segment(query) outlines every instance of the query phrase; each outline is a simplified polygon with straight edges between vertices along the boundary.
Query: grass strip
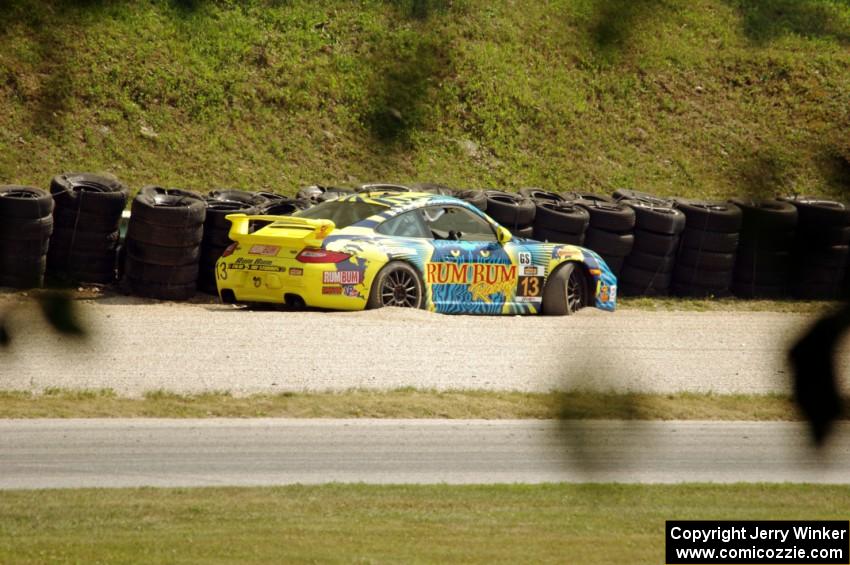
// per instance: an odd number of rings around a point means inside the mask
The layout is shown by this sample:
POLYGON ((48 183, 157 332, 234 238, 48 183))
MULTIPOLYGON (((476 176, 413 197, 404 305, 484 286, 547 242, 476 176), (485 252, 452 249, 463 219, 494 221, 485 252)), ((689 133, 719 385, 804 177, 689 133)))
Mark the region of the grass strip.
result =
POLYGON ((397 562, 438 563, 664 563, 664 520, 671 519, 846 519, 850 501, 850 487, 825 485, 703 484, 658 485, 564 484, 472 486, 386 486, 333 484, 320 486, 294 486, 270 488, 90 489, 0 492, 0 562, 149 563, 397 562))
MULTIPOLYGON (((439 391, 407 388, 389 391, 355 390, 340 392, 262 394, 240 397, 224 392, 185 395, 162 391, 152 391, 139 398, 121 397, 111 390, 82 390, 48 389, 40 394, 17 391, 0 391, 0 418, 73 418, 150 417, 173 418, 238 417, 337 418, 379 418, 582 419, 705 420, 792 421, 801 419, 788 396, 780 395, 688 393, 669 394, 570 392, 531 393, 513 391, 503 392, 468 390, 439 391)), ((843 417, 850 417, 850 410, 843 417)))

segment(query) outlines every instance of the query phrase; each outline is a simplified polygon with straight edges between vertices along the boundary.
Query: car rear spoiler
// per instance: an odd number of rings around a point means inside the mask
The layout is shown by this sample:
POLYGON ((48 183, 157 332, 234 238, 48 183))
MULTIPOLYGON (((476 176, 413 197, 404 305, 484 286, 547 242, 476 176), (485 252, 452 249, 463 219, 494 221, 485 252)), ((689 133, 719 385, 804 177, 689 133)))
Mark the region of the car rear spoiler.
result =
POLYGON ((273 215, 249 215, 236 213, 227 215, 226 219, 232 223, 229 233, 229 239, 238 242, 275 245, 304 245, 309 246, 320 245, 322 240, 336 228, 333 221, 325 219, 313 219, 273 215), (261 228, 251 232, 251 222, 262 222, 266 224, 261 228))

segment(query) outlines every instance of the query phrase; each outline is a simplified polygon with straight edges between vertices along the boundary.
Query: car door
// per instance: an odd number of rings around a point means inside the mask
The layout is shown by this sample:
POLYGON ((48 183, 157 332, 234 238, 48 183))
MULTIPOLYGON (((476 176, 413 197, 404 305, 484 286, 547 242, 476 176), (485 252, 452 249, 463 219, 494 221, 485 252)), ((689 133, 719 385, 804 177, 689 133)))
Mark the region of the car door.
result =
POLYGON ((423 219, 433 238, 433 253, 425 271, 425 282, 430 290, 431 299, 437 311, 449 313, 504 313, 506 304, 512 305, 518 283, 517 274, 516 254, 499 242, 493 225, 482 216, 461 206, 447 205, 426 206, 422 211, 423 219))

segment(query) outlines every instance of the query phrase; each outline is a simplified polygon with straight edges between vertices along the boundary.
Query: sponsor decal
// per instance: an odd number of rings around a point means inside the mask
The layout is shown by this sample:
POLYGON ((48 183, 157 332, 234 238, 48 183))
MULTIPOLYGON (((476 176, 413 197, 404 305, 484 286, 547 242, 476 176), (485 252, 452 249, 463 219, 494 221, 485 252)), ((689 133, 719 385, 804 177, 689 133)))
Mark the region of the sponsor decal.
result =
POLYGON ((280 246, 264 245, 258 244, 256 245, 252 245, 248 252, 249 254, 269 256, 276 256, 280 250, 280 246))
POLYGON ((531 253, 527 252, 519 252, 518 255, 518 259, 519 265, 524 267, 528 266, 532 264, 532 258, 531 253))
POLYGON ((362 298, 361 293, 357 290, 355 286, 350 285, 342 286, 343 290, 343 294, 346 296, 356 298, 362 298))
POLYGON ((301 268, 290 268, 289 271, 290 276, 302 276, 303 274, 303 269, 301 268))
POLYGON ((490 296, 496 294, 502 294, 506 295, 511 292, 516 282, 517 267, 513 265, 497 264, 473 264, 441 263, 427 264, 426 276, 427 284, 467 284, 473 300, 491 303, 490 296))
POLYGON ((248 258, 238 258, 232 263, 228 264, 227 268, 237 270, 263 271, 268 272, 285 272, 286 268, 284 267, 275 265, 273 261, 259 258, 254 259, 248 258))
POLYGON ((543 271, 542 267, 530 266, 524 266, 521 272, 522 276, 543 276, 542 270, 543 271))
POLYGON ((362 283, 362 272, 358 271, 324 271, 322 279, 324 284, 333 284, 352 285, 362 283))
POLYGON ((603 302, 608 302, 611 296, 610 293, 610 288, 607 284, 602 284, 600 290, 599 295, 599 299, 603 302))
POLYGON ((322 295, 337 295, 342 294, 342 287, 336 286, 322 286, 322 295))

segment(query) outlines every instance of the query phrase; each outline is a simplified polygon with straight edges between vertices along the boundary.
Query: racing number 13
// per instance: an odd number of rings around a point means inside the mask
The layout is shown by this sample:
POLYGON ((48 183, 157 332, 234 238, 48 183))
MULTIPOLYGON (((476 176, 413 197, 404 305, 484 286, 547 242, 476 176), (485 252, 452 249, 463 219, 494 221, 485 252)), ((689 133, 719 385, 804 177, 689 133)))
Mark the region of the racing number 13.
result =
POLYGON ((539 295, 540 291, 539 278, 537 277, 521 277, 520 283, 522 287, 522 296, 530 297, 534 297, 539 295))

